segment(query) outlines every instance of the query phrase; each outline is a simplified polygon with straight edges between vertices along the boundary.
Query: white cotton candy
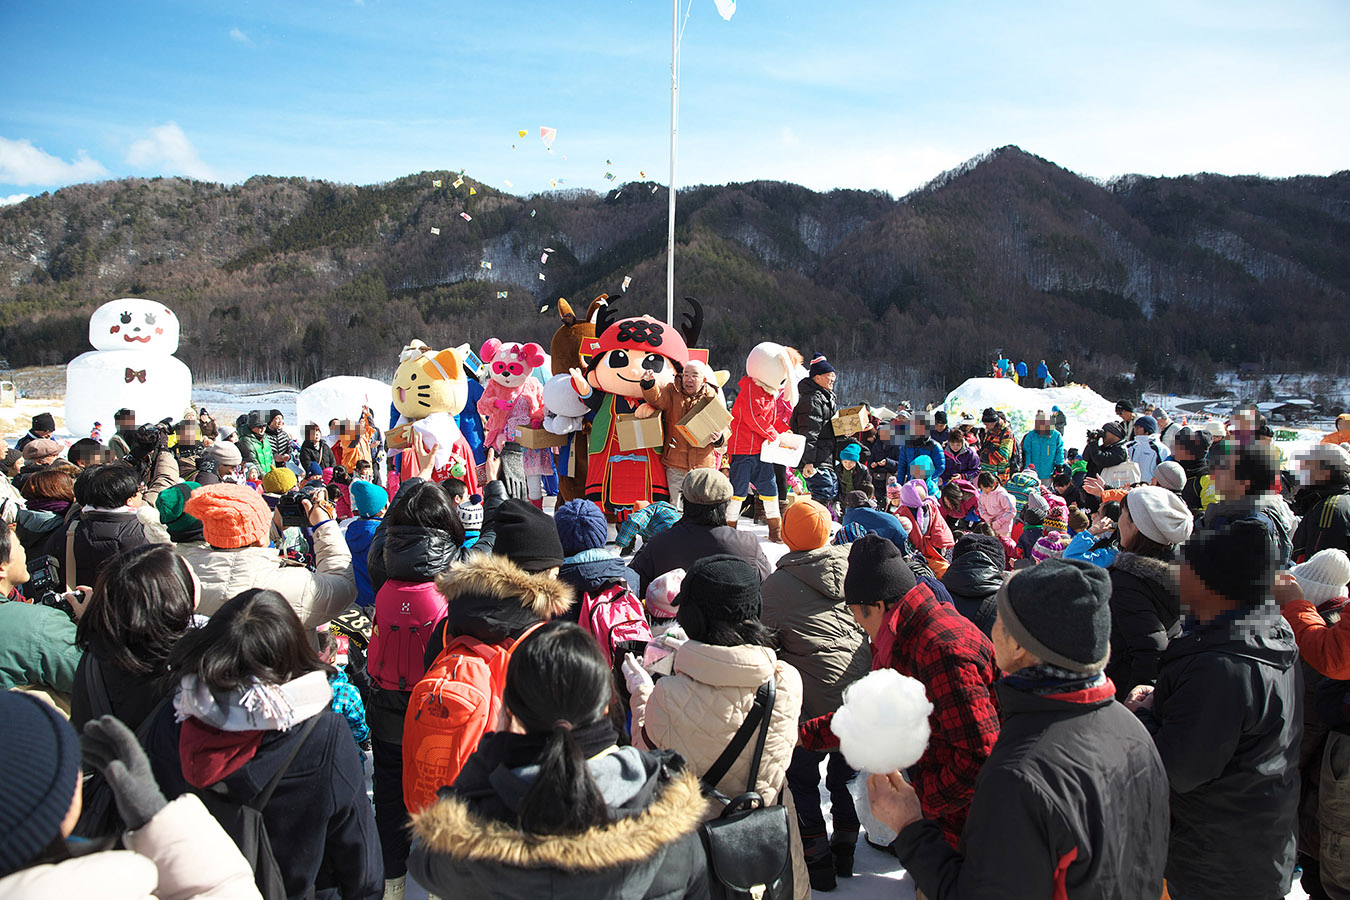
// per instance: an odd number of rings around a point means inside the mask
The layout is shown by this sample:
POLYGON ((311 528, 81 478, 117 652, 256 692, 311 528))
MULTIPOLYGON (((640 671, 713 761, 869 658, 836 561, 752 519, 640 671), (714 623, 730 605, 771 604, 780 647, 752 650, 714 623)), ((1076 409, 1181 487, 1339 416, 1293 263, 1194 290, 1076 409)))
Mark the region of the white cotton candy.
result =
POLYGON ((843 706, 832 717, 831 729, 840 740, 840 748, 850 766, 866 773, 886 773, 907 768, 917 762, 925 751, 930 735, 929 717, 933 710, 921 682, 890 669, 882 669, 872 672, 845 690, 843 706))

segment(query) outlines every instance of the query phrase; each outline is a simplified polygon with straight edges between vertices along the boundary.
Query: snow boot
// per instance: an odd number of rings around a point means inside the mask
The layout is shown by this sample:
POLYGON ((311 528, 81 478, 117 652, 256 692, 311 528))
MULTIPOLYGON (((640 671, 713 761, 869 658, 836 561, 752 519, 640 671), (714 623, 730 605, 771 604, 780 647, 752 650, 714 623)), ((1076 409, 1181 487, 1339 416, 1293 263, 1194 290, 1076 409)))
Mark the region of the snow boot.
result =
POLYGON ((803 835, 801 839, 807 871, 812 889, 816 891, 833 891, 837 885, 834 861, 829 841, 825 834, 803 835))
POLYGON ((781 517, 773 517, 767 519, 768 529, 768 538, 770 542, 783 544, 782 533, 782 521, 781 517))
POLYGON ((833 858, 835 874, 839 877, 844 878, 853 877, 854 861, 858 832, 854 831, 850 833, 837 833, 831 837, 830 849, 833 858))

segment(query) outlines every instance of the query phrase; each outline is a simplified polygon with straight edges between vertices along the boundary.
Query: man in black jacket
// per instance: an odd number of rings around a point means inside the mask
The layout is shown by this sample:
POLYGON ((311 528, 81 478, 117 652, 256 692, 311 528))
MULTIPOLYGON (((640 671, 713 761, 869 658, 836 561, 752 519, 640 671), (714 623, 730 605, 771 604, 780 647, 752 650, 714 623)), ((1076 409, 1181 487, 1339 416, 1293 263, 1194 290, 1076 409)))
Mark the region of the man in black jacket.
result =
POLYGON ((1125 437, 1125 428, 1120 422, 1111 422, 1105 424, 1097 434, 1090 436, 1081 456, 1087 463, 1086 476, 1091 477, 1099 476, 1104 470, 1125 462, 1129 457, 1122 442, 1125 437))
POLYGON ((1303 562, 1322 549, 1336 548, 1350 553, 1350 454, 1339 444, 1318 443, 1308 451, 1305 462, 1309 476, 1310 485, 1300 490, 1294 497, 1295 510, 1302 518, 1292 538, 1292 556, 1294 561, 1303 562))
MULTIPOLYGON (((94 586, 99 569, 107 559, 124 550, 150 543, 170 543, 168 531, 150 526, 139 515, 142 499, 141 486, 135 469, 123 462, 86 468, 76 480, 76 497, 84 510, 64 528, 54 531, 45 548, 46 553, 57 558, 62 578, 67 585, 94 586), (67 571, 73 560, 75 572, 67 571)), ((166 457, 172 464, 172 454, 166 457)))
POLYGON ((996 685, 1003 722, 994 751, 983 765, 958 849, 949 847, 933 821, 922 819, 916 794, 898 772, 869 778, 872 809, 876 817, 899 832, 891 847, 924 896, 932 900, 1023 900, 1027 898, 1152 898, 1160 896, 1166 851, 1167 781, 1160 758, 1146 730, 1114 697, 1114 688, 1103 672, 1109 654, 1110 584, 1106 571, 1083 561, 1049 560, 1017 574, 999 590, 993 636, 997 664, 1007 674, 996 685))
POLYGON ((1137 687, 1127 702, 1152 734, 1171 784, 1170 840, 1165 874, 1172 899, 1211 898, 1263 900, 1287 895, 1294 867, 1299 797, 1299 752, 1303 723, 1298 654, 1292 631, 1271 600, 1275 569, 1274 549, 1261 523, 1241 518, 1217 531, 1198 534, 1186 543, 1180 577, 1181 602, 1193 617, 1162 654, 1156 688, 1137 687))
POLYGON ((836 461, 836 443, 832 420, 836 411, 836 403, 832 391, 837 376, 834 368, 823 355, 818 355, 811 360, 808 377, 798 383, 799 399, 791 418, 791 431, 805 437, 805 447, 801 461, 802 472, 813 500, 827 506, 833 504, 838 495, 837 481, 834 469, 836 461))

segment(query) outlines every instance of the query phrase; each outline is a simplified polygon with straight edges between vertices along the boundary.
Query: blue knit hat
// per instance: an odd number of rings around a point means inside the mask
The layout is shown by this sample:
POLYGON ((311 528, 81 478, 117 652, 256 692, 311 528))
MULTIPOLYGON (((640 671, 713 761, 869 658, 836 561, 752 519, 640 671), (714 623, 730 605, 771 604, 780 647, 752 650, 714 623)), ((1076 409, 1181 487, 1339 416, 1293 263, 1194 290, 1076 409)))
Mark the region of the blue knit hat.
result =
POLYGON ((859 462, 861 458, 861 453, 862 449, 860 445, 856 443, 850 443, 840 450, 840 459, 859 462))
POLYGON ((6 724, 0 730, 0 790, 6 799, 0 806, 0 878, 25 867, 59 836, 62 823, 73 804, 80 763, 80 747, 77 734, 68 721, 49 704, 21 692, 0 692, 0 719, 6 724))
POLYGON ((601 548, 605 545, 608 534, 607 524, 604 515, 594 502, 583 499, 574 499, 557 507, 554 516, 556 529, 565 555, 569 557, 586 550, 601 548))
POLYGON ((358 516, 373 516, 377 514, 389 504, 389 498, 387 491, 382 487, 371 482, 360 480, 354 480, 349 487, 352 510, 358 516))

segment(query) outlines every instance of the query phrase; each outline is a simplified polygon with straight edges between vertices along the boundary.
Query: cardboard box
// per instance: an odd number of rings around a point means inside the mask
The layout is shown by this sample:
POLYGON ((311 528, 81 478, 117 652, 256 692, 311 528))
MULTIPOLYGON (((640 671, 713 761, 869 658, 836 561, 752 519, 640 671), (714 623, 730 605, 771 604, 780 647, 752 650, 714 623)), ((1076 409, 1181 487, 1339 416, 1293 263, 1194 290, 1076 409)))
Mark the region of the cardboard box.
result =
POLYGON ((621 452, 630 452, 646 449, 661 449, 664 444, 664 435, 662 425, 662 417, 658 414, 642 420, 633 414, 620 413, 616 415, 615 428, 621 452))
POLYGON ((761 447, 760 459, 771 464, 780 465, 790 468, 796 468, 799 464, 804 451, 806 440, 805 436, 789 432, 784 432, 779 435, 776 441, 764 441, 761 447))
POLYGON ((866 404, 839 409, 833 419, 834 430, 835 436, 841 437, 860 433, 864 431, 869 421, 869 412, 866 404))
POLYGON ((570 435, 556 435, 542 428, 519 428, 516 440, 523 447, 530 449, 544 449, 563 446, 567 444, 570 435))
POLYGON ((732 421, 731 414, 717 396, 705 398, 697 404, 678 422, 676 429, 692 446, 705 447, 712 443, 715 437, 721 434, 732 421))
POLYGON ((385 433, 386 446, 390 449, 399 450, 407 449, 412 446, 413 427, 410 423, 388 429, 385 433))

